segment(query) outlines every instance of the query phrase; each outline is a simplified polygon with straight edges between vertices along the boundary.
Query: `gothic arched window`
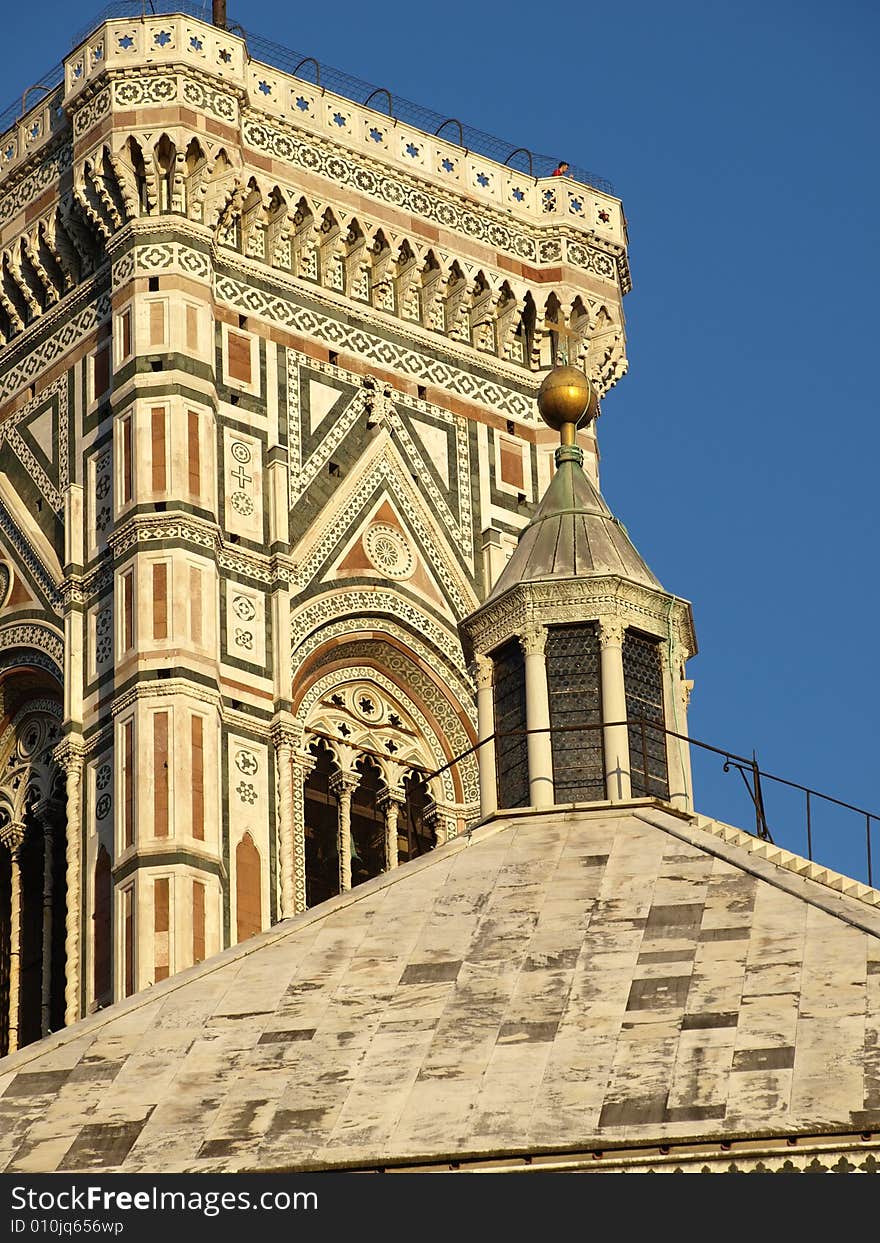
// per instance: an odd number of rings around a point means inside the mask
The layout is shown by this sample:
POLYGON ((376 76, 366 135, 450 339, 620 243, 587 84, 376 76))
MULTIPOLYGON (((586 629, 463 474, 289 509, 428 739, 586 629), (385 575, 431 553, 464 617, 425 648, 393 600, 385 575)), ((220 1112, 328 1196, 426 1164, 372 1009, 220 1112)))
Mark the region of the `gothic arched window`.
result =
POLYGON ((385 816, 378 806, 378 794, 383 779, 378 765, 368 756, 358 763, 362 778, 352 796, 351 809, 351 856, 352 886, 373 878, 385 870, 385 816))

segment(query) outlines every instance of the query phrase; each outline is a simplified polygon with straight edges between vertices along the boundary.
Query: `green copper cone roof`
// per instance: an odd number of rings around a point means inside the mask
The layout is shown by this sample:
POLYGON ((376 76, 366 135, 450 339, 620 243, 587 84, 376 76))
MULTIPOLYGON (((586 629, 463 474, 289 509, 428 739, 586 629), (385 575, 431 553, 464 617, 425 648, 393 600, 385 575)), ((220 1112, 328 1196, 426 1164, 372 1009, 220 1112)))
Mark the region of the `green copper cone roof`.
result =
POLYGON ((520 583, 605 575, 617 575, 654 589, 664 590, 581 467, 579 450, 564 447, 557 451, 557 470, 532 520, 522 533, 518 545, 490 594, 489 600, 497 599, 507 590, 520 583))

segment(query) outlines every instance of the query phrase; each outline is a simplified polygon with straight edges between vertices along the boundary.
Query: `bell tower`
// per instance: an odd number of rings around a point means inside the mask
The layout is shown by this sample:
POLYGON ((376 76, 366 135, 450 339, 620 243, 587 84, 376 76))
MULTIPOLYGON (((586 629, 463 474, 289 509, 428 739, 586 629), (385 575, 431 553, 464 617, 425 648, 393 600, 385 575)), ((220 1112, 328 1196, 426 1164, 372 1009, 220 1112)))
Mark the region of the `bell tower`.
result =
POLYGON ((595 420, 599 402, 594 386, 579 368, 555 367, 539 387, 538 404, 543 421, 560 435, 554 478, 486 601, 460 624, 463 640, 472 649, 477 692, 482 817, 526 807, 538 810, 568 804, 657 800, 690 812, 693 804, 686 721, 690 684, 684 666, 697 649, 690 604, 664 590, 583 468, 584 454, 575 437, 595 420))
MULTIPOLYGON (((211 24, 183 12, 110 16, 71 49, 53 86, 0 135, 0 766, 15 757, 15 789, 0 779, 0 1052, 159 982, 275 924, 447 842, 480 815, 475 689, 458 626, 488 598, 509 598, 507 560, 552 474, 552 436, 534 404, 537 380, 564 352, 603 397, 627 369, 622 301, 630 286, 624 208, 609 185, 584 169, 553 176, 554 163, 293 54, 229 21, 219 0, 211 24), (28 750, 34 720, 42 743, 28 750)), ((535 736, 533 799, 550 797, 553 748, 535 736)), ((595 478, 595 440, 589 422, 580 441, 588 478, 595 478)), ((559 711, 556 697, 529 695, 533 720, 559 711)), ((522 655, 531 688, 544 656, 522 655)))

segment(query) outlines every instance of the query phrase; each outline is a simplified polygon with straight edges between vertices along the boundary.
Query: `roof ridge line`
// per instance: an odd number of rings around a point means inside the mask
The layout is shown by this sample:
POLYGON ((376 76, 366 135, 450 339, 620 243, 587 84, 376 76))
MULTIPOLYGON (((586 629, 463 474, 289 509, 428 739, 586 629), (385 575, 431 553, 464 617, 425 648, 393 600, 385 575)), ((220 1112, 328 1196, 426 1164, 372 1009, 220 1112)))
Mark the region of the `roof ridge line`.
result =
POLYGON ((664 808, 632 809, 638 818, 752 875, 880 940, 880 891, 815 864, 780 847, 764 842, 743 830, 714 819, 694 813, 690 819, 690 827, 715 839, 730 849, 725 851, 694 838, 681 823, 658 823, 652 816, 668 816, 664 808), (810 875, 810 868, 864 889, 867 895, 848 892, 831 884, 822 877, 810 875), (846 909, 850 901, 856 902, 875 917, 875 921, 862 921, 846 909), (808 892, 813 884, 829 891, 827 897, 808 892), (753 861, 751 867, 737 857, 741 850, 753 861), (779 858, 771 858, 763 848, 769 847, 779 858), (805 866, 798 870, 788 861, 796 861, 805 866))

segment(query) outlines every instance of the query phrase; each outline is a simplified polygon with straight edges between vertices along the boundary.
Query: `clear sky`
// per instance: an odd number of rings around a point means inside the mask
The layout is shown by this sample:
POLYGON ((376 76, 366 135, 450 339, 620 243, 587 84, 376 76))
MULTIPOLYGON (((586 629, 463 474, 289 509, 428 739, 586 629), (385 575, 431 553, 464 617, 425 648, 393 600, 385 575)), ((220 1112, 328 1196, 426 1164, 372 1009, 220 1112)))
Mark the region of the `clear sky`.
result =
MULTIPOLYGON (((693 736, 758 758, 770 770, 880 813, 877 530, 880 433, 877 416, 878 162, 878 9, 866 1, 656 2, 523 4, 450 0, 418 6, 409 0, 303 5, 270 0, 229 1, 230 21, 404 96, 528 147, 586 166, 613 182, 628 214, 634 289, 626 300, 630 372, 606 399, 600 426, 603 492, 666 588, 693 601, 701 653, 689 666, 696 685, 690 715, 693 736)), ((65 55, 71 38, 101 7, 44 0, 8 7, 4 15, 4 81, 12 99, 65 55)), ((826 819, 816 810, 817 850, 827 862, 855 875, 864 855, 864 823, 826 819)), ((698 768, 697 809, 743 824, 749 818, 737 775, 698 768)), ((770 827, 792 848, 803 849, 794 807, 767 793, 770 827)), ((880 874, 880 828, 875 832, 875 881, 880 874)))

